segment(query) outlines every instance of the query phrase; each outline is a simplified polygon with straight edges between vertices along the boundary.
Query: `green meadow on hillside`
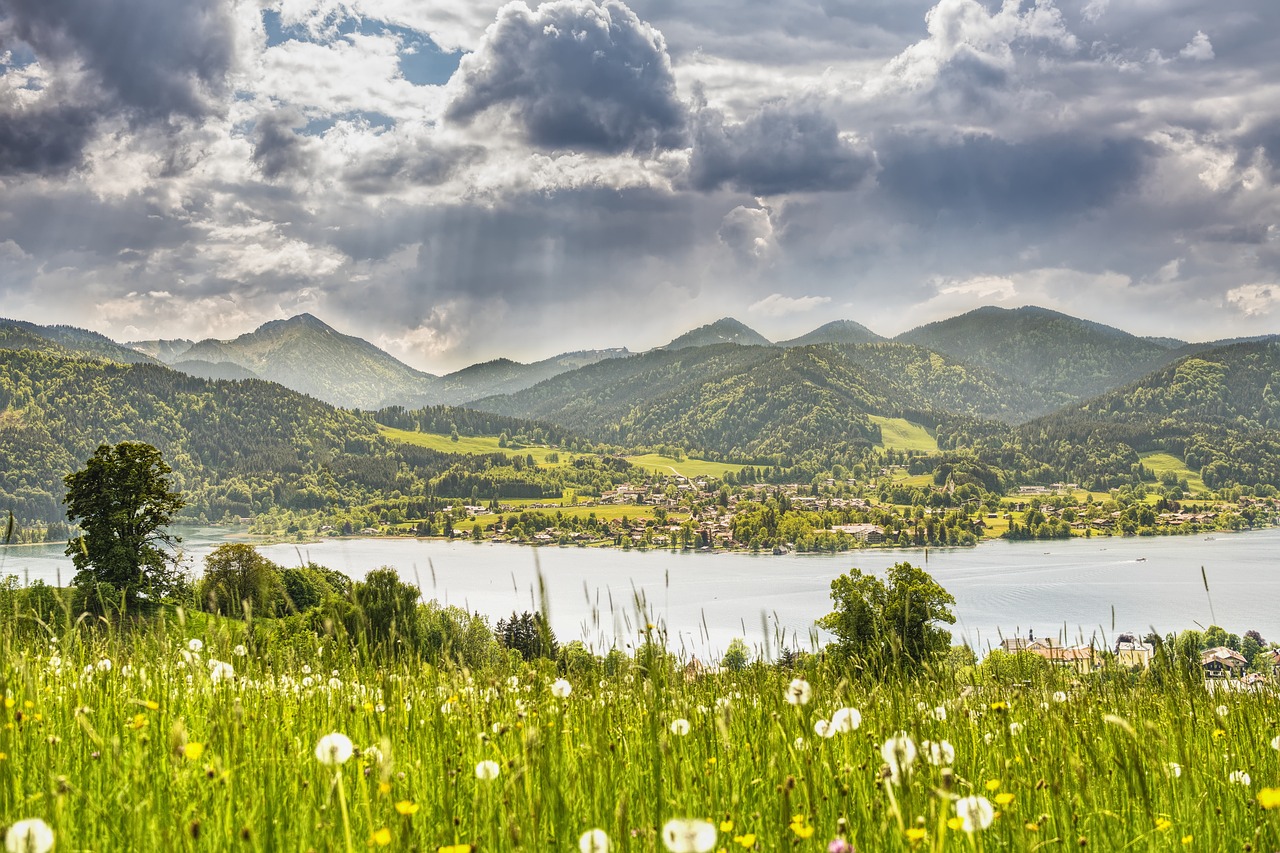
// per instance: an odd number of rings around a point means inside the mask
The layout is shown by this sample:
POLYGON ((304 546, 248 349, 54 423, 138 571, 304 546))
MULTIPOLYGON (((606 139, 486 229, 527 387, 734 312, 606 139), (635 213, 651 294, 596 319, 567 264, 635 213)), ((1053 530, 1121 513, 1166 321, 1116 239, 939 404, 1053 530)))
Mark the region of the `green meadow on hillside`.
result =
POLYGON ((924 427, 901 418, 893 418, 871 415, 869 420, 880 427, 882 439, 878 446, 898 450, 936 453, 939 449, 936 439, 924 427))

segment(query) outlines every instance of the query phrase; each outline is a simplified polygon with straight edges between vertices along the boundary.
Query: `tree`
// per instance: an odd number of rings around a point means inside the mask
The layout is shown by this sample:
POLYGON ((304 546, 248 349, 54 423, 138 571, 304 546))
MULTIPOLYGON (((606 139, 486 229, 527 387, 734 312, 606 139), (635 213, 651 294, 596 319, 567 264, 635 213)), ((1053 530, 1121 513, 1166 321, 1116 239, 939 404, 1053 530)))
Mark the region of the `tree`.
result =
POLYGON ((152 602, 181 590, 184 581, 169 550, 179 542, 164 529, 185 503, 181 494, 172 489, 171 470, 155 447, 141 442, 122 442, 115 445, 102 444, 81 470, 64 478, 67 489, 65 500, 68 519, 79 522, 82 534, 69 542, 65 553, 72 557, 77 573, 73 583, 88 592, 86 603, 101 610, 109 598, 129 608, 143 600, 152 602))
POLYGON ((746 668, 750 659, 750 652, 743 638, 733 638, 721 662, 723 668, 732 672, 740 672, 746 668))
POLYGON ((935 661, 950 649, 950 632, 937 626, 937 622, 954 623, 955 617, 948 608, 956 602, 925 570, 904 562, 891 567, 883 581, 856 568, 832 581, 832 597, 836 610, 818 621, 819 626, 835 635, 832 652, 850 660, 885 667, 912 669, 935 661))
POLYGON ((219 546, 205 558, 205 573, 200 586, 200 604, 209 611, 234 616, 273 616, 284 609, 285 588, 279 567, 258 553, 253 546, 241 543, 227 543, 219 546))
POLYGON ((389 566, 368 572, 363 582, 353 585, 351 599, 359 611, 359 625, 372 649, 386 653, 416 650, 420 639, 420 625, 418 617, 418 602, 421 594, 418 588, 400 580, 398 573, 389 566))

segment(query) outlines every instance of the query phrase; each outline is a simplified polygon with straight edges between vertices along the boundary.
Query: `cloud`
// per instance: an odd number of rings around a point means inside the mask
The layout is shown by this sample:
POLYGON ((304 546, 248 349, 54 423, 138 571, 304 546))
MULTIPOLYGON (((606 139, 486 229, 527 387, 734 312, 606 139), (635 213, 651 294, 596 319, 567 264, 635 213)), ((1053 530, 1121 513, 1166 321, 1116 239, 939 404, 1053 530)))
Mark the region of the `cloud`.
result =
POLYGON ((791 192, 848 190, 874 167, 874 159, 870 153, 841 135, 834 119, 814 106, 787 102, 777 102, 765 105, 740 124, 726 123, 722 112, 709 108, 701 110, 695 119, 694 144, 689 167, 689 179, 694 188, 705 191, 727 186, 756 195, 774 195, 791 192))
POLYGON ((0 176, 29 173, 44 174, 62 173, 81 165, 84 149, 94 129, 94 118, 84 110, 68 107, 56 107, 49 109, 0 110, 0 176))
POLYGON ((880 188, 891 197, 931 219, 959 215, 971 222, 971 217, 981 217, 984 223, 1006 225, 1030 219, 1051 220, 1096 208, 1135 188, 1154 152, 1152 145, 1137 139, 1088 139, 1075 135, 1056 135, 1015 142, 984 134, 969 134, 950 139, 934 137, 926 133, 892 134, 876 140, 881 169, 878 178, 880 188))
POLYGON ((768 317, 780 317, 809 312, 832 301, 830 297, 809 296, 795 297, 784 296, 778 293, 774 293, 752 304, 747 308, 750 313, 768 317))
POLYGON ((413 187, 441 185, 461 168, 484 159, 485 150, 479 146, 446 144, 432 138, 429 127, 402 126, 365 140, 360 155, 352 157, 341 177, 347 187, 358 193, 373 195, 382 195, 413 187))
POLYGON ((675 80, 662 35, 618 0, 551 0, 533 11, 520 1, 504 6, 474 54, 464 57, 454 80, 457 86, 446 116, 463 124, 492 109, 506 111, 530 143, 542 149, 648 154, 685 145, 687 110, 677 97, 675 80))
POLYGON ((1207 61, 1215 58, 1214 50, 1208 36, 1202 31, 1198 31, 1191 41, 1180 51, 1179 56, 1183 58, 1198 61, 1207 61))
POLYGON ((175 116, 198 117, 221 111, 235 57, 235 19, 230 0, 92 0, 7 0, 6 5, 13 33, 32 47, 39 57, 64 67, 83 66, 95 80, 125 111, 147 120, 168 119, 175 116))
POLYGON ((1257 317, 1269 315, 1273 307, 1280 302, 1280 284, 1249 284, 1233 288, 1225 294, 1226 303, 1235 310, 1248 317, 1257 317))
POLYGON ((719 240, 743 263, 752 263, 766 258, 772 254, 776 248, 773 223, 768 208, 738 206, 726 214, 717 233, 719 240))
POLYGON ((279 111, 262 116, 257 122, 252 133, 253 141, 252 159, 266 179, 271 180, 282 177, 304 175, 310 171, 311 159, 308 142, 294 131, 306 122, 298 111, 290 109, 279 111))

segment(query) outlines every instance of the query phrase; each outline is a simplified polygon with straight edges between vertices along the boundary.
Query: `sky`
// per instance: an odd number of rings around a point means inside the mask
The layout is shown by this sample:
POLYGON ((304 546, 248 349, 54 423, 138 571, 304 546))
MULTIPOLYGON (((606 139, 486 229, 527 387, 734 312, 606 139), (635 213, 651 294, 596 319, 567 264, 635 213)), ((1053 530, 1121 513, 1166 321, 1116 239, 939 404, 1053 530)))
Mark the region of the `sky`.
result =
POLYGON ((270 320, 308 312, 421 368, 438 372, 501 356, 527 361, 582 348, 658 346, 694 326, 732 315, 776 341, 846 318, 888 335, 985 305, 1040 305, 1144 334, 1197 340, 1280 332, 1280 4, 1273 0, 706 0, 551 0, 540 5, 463 0, 0 0, 0 316, 91 328, 117 339, 234 337, 270 320))

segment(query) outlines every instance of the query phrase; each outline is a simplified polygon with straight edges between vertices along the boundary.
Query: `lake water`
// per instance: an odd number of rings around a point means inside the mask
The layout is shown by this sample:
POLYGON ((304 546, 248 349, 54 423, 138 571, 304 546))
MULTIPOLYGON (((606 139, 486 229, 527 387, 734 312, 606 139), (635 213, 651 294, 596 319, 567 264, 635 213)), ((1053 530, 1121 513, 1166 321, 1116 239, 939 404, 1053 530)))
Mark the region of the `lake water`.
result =
MULTIPOLYGON (((308 545, 263 545, 260 552, 280 565, 296 565, 306 558, 358 578, 381 566, 394 566, 407 581, 419 583, 426 597, 487 614, 493 622, 503 615, 538 607, 538 561, 555 634, 563 642, 579 638, 598 648, 635 643, 644 621, 665 625, 671 648, 705 659, 716 659, 735 636, 756 648, 776 650, 779 641, 809 649, 814 619, 830 611, 830 580, 852 567, 878 572, 901 560, 922 564, 956 598, 954 636, 981 651, 998 644, 1001 636, 1054 636, 1071 643, 1096 637, 1105 642, 1121 632, 1173 631, 1216 623, 1236 633, 1257 628, 1266 639, 1280 639, 1280 529, 1211 536, 1099 538, 1033 543, 990 542, 968 549, 929 549, 877 550, 831 555, 764 555, 546 547, 535 549, 505 544, 384 539, 329 540, 308 545), (1207 593, 1200 571, 1203 565, 1210 586, 1207 593)), ((0 575, 65 583, 74 572, 60 545, 0 548, 0 575)), ((225 539, 226 531, 208 528, 182 531, 185 551, 197 561, 225 539)))

